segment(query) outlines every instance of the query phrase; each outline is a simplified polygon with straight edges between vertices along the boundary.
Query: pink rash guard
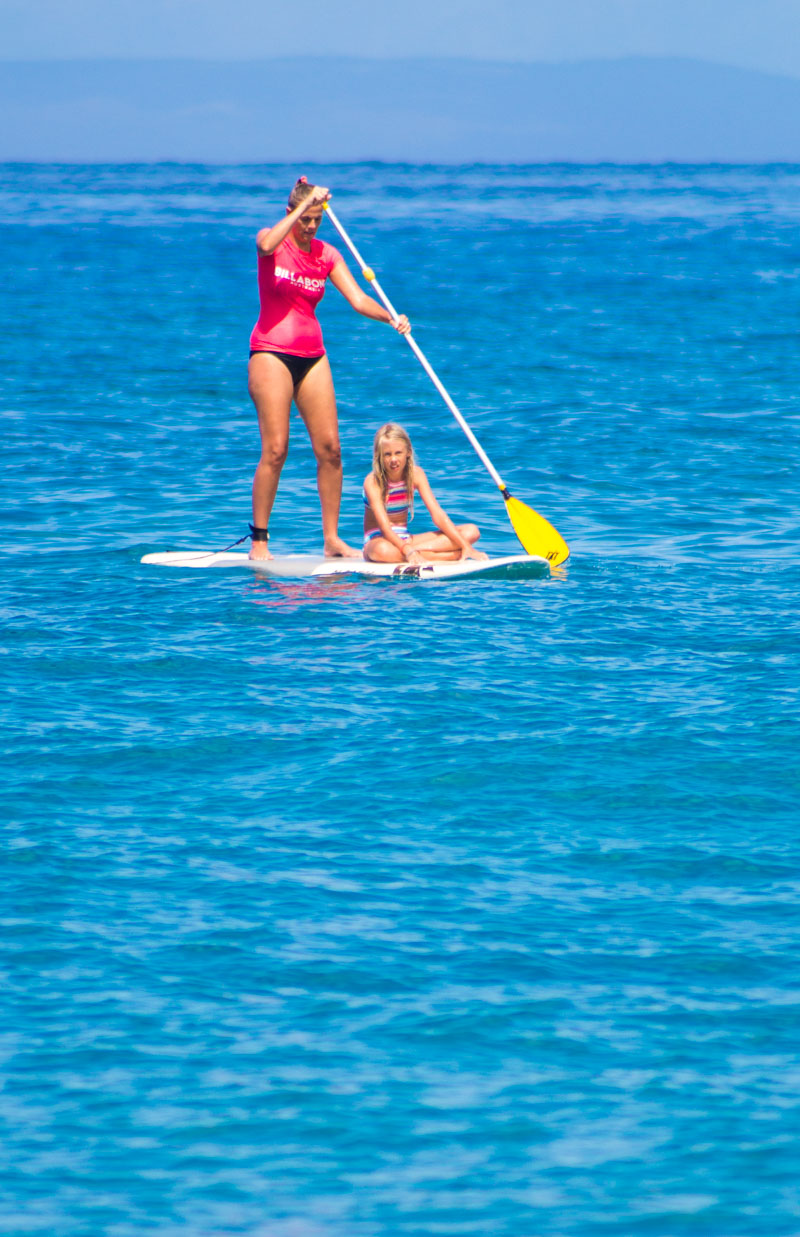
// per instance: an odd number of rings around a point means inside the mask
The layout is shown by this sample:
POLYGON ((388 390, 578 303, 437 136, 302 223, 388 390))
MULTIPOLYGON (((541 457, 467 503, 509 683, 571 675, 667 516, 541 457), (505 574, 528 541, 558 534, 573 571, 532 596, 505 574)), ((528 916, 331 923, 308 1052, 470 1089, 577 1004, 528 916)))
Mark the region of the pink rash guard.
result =
POLYGON ((258 257, 258 279, 260 302, 260 315, 250 337, 250 350, 283 352, 302 357, 318 357, 324 354, 322 331, 315 315, 315 309, 324 294, 326 280, 332 269, 342 261, 341 254, 332 246, 315 238, 310 243, 310 253, 305 253, 289 235, 272 254, 258 257))

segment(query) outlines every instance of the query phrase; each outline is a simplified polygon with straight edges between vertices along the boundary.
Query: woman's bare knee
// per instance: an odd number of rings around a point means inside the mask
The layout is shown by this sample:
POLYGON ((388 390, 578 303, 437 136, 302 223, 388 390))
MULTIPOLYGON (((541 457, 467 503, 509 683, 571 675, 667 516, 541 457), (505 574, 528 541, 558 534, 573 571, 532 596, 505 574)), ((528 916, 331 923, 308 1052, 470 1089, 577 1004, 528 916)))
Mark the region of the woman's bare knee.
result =
POLYGON ((338 441, 330 441, 319 444, 314 444, 314 452, 318 464, 329 467, 340 469, 342 465, 341 447, 338 441))
POLYGON ((282 469, 288 455, 288 443, 279 441, 270 441, 262 443, 262 449, 259 467, 260 465, 270 469, 282 469))

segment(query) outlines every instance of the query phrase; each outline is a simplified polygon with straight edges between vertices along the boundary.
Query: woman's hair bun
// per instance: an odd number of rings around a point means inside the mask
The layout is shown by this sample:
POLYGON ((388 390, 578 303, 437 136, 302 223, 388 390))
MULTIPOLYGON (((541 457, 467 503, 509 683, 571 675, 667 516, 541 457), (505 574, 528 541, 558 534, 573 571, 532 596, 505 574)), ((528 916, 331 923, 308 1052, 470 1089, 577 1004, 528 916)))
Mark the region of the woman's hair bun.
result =
POLYGON ((290 209, 294 209, 300 202, 305 200, 313 191, 313 186, 309 184, 306 176, 301 176, 296 181, 290 193, 288 201, 290 209))

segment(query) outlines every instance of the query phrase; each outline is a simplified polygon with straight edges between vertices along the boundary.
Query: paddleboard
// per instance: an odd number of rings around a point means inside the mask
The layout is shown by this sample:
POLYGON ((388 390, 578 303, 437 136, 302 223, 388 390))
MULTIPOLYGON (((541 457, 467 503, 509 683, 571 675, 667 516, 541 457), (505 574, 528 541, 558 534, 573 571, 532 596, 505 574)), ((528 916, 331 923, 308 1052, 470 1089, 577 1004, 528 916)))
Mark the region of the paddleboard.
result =
POLYGON ((377 563, 355 558, 329 558, 317 555, 301 555, 276 556, 268 560, 251 560, 246 553, 232 551, 218 552, 197 550, 146 554, 141 560, 143 564, 193 569, 234 568, 249 570, 263 575, 281 578, 299 578, 353 575, 369 577, 416 580, 464 578, 470 576, 512 579, 547 577, 551 572, 546 558, 535 556, 511 556, 485 560, 448 561, 436 563, 408 564, 377 563))

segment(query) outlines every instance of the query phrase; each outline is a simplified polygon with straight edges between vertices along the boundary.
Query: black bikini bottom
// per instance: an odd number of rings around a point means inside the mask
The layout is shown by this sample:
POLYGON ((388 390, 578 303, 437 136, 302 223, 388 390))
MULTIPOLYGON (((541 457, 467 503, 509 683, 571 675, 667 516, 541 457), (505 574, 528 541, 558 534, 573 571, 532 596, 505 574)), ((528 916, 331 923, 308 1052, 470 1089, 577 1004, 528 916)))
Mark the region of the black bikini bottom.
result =
POLYGON ((294 388, 298 386, 312 367, 320 360, 323 356, 309 357, 304 357, 282 352, 263 349, 255 349, 250 351, 250 357, 257 354, 264 353, 277 357, 288 369, 292 378, 294 388))

